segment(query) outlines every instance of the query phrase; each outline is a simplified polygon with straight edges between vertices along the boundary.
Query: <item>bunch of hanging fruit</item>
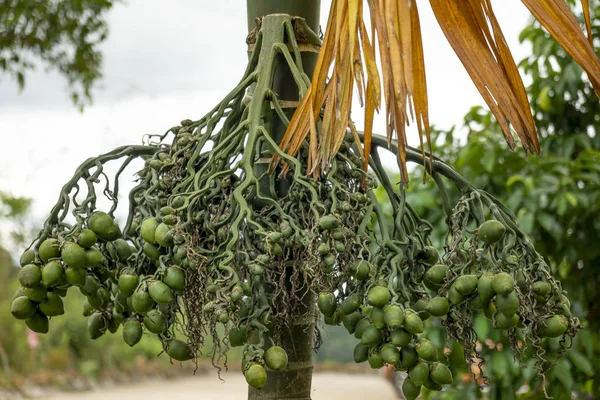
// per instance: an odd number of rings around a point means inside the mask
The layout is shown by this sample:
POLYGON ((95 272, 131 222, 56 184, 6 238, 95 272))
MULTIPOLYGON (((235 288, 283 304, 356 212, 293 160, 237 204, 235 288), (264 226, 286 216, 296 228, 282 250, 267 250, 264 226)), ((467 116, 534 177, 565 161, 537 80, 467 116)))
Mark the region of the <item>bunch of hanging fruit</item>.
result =
MULTIPOLYGON (((442 254, 430 244, 431 223, 421 219, 407 201, 403 190, 392 185, 377 152, 389 148, 386 139, 373 135, 369 169, 365 171, 359 133, 348 133, 325 172, 316 177, 305 172, 311 149, 302 145, 294 158, 281 149, 270 133, 276 117, 282 125, 290 124, 272 88, 275 53, 283 53, 302 95, 310 82, 295 51, 299 46, 294 36, 272 30, 259 31, 247 70, 239 84, 209 114, 198 120, 185 119, 162 135, 148 136, 144 145, 123 147, 84 162, 65 186, 38 237, 22 255, 19 279, 22 286, 12 299, 11 312, 35 332, 47 333, 54 319, 64 313, 62 298, 74 287, 87 297, 81 310, 88 319, 88 334, 94 339, 120 330, 124 341, 132 347, 146 334, 156 336, 168 356, 177 361, 195 360, 203 352, 206 338, 211 337, 211 356, 216 364, 230 347, 244 346, 242 368, 250 386, 261 389, 267 380, 267 370, 285 370, 289 360, 282 339, 297 319, 343 325, 360 341, 354 349, 354 359, 377 369, 387 364, 409 373, 403 389, 407 398, 415 399, 423 387, 437 391, 453 380, 444 351, 423 336, 425 319, 441 318, 449 340, 462 342, 467 360, 475 360, 477 336, 472 326, 473 315, 482 311, 498 330, 506 331, 518 358, 528 344, 539 350, 544 338, 575 335, 579 321, 571 316, 568 298, 544 261, 515 223, 515 216, 493 197, 475 188, 445 164, 408 149, 408 161, 429 163, 429 172, 438 185, 448 216, 448 231, 442 254), (126 199, 126 220, 117 224, 120 177, 134 159, 144 160, 135 185, 126 199), (450 205, 443 180, 458 186, 462 196, 455 206, 450 205), (391 218, 373 191, 379 186, 384 189, 386 206, 392 208, 391 218), (110 180, 104 169, 108 163, 121 163, 117 173, 110 180), (296 314, 308 297, 315 300, 302 316, 296 314), (112 205, 99 211, 95 204, 103 195, 112 205), (286 176, 268 173, 286 168, 286 176)), ((547 368, 543 351, 535 352, 541 372, 547 368)), ((293 23, 281 15, 283 31, 295 30, 293 23)))

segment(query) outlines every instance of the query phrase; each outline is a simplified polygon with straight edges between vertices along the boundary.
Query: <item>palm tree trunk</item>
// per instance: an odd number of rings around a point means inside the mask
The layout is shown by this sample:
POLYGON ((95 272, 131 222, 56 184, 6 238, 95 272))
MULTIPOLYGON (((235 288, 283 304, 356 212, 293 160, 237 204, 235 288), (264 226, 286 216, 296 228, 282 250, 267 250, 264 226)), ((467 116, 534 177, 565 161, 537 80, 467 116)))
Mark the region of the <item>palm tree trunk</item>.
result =
MULTIPOLYGON (((312 354, 314 338, 314 317, 315 299, 313 294, 306 294, 292 316, 294 320, 289 332, 283 332, 281 345, 288 354, 289 360, 288 367, 283 371, 268 371, 268 378, 265 386, 261 391, 249 387, 248 400, 311 400, 312 360, 312 354)), ((256 26, 256 19, 265 15, 281 13, 304 18, 313 31, 319 32, 320 0, 247 0, 248 32, 256 26)), ((298 92, 288 68, 282 58, 278 64, 283 68, 275 68, 273 79, 273 91, 278 94, 279 100, 292 101, 298 101, 298 92)), ((271 134, 275 140, 279 141, 285 132, 285 127, 278 118, 271 118, 271 134)), ((303 53, 304 70, 311 77, 318 56, 314 53, 303 53)), ((280 194, 285 194, 288 184, 284 181, 278 181, 276 191, 280 194)), ((288 108, 286 113, 290 119, 295 109, 288 108)))
POLYGON ((311 29, 315 32, 319 32, 320 12, 320 4, 321 0, 247 0, 247 9, 248 31, 251 31, 256 25, 256 19, 269 14, 283 13, 304 18, 311 29))
POLYGON ((286 350, 289 360, 287 368, 282 371, 268 371, 268 377, 265 385, 260 391, 249 387, 248 400, 311 400, 311 386, 313 366, 312 364, 314 320, 307 311, 314 311, 315 299, 313 295, 307 295, 303 300, 302 306, 297 308, 294 322, 290 331, 282 335, 283 339, 281 346, 286 350))

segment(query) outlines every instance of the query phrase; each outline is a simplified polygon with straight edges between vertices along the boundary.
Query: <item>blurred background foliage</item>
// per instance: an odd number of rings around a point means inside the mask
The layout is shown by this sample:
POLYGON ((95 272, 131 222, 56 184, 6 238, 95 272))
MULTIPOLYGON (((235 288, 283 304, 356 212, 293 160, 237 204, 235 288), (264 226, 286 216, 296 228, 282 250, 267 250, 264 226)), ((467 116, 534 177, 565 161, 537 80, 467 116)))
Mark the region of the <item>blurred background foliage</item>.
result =
POLYGON ((25 87, 28 72, 40 66, 58 71, 68 82, 72 102, 81 107, 92 100, 91 89, 101 76, 102 55, 100 46, 108 34, 108 27, 105 18, 106 14, 118 0, 73 0, 65 1, 43 0, 2 0, 0 10, 0 72, 16 80, 20 89, 25 87))
MULTIPOLYGON (((518 64, 530 83, 528 88, 543 150, 541 157, 525 157, 522 151, 511 152, 499 137, 499 129, 490 112, 481 107, 473 107, 465 117, 463 127, 444 130, 434 129, 434 154, 453 167, 474 185, 487 191, 505 203, 517 216, 524 231, 529 234, 539 252, 549 261, 555 275, 560 278, 572 301, 572 312, 579 317, 584 328, 575 339, 571 348, 548 375, 545 384, 547 393, 557 399, 590 399, 600 397, 600 258, 600 105, 581 69, 537 23, 533 22, 522 31, 520 40, 532 46, 531 55, 518 64)), ((9 383, 11 375, 27 375, 40 368, 58 371, 76 371, 81 375, 96 377, 104 370, 138 369, 154 360, 161 349, 159 343, 147 337, 132 350, 116 335, 107 335, 95 341, 88 338, 84 317, 56 318, 50 334, 42 337, 40 347, 32 357, 27 345, 25 325, 10 316, 9 305, 12 294, 17 288, 15 258, 7 249, 22 248, 29 237, 24 226, 30 201, 0 192, 0 224, 6 233, 0 237, 0 370, 5 378, 0 383, 9 383)), ((455 377, 454 388, 441 393, 425 393, 425 398, 446 399, 544 399, 543 380, 528 363, 523 367, 514 362, 501 334, 482 316, 477 316, 474 324, 481 341, 481 353, 485 358, 484 372, 489 381, 475 380, 462 356, 462 350, 456 345, 448 360, 455 377)), ((445 228, 445 216, 439 195, 433 182, 421 183, 422 169, 415 169, 407 194, 409 203, 427 220, 436 221, 433 237, 434 244, 442 250, 445 228)), ((352 363, 352 349, 357 341, 340 327, 325 326, 323 334, 325 341, 315 358, 317 362, 352 363)), ((430 340, 441 346, 444 336, 439 321, 430 319, 426 324, 430 340)), ((591 1, 595 37, 600 39, 600 1, 591 1)), ((83 296, 71 289, 65 307, 73 310, 81 307, 83 296)), ((169 365, 165 357, 159 357, 158 368, 169 365)), ((240 358, 236 351, 229 360, 232 364, 240 358)), ((551 340, 546 346, 557 348, 559 343, 551 340)), ((458 198, 458 192, 449 192, 455 202, 458 198)))

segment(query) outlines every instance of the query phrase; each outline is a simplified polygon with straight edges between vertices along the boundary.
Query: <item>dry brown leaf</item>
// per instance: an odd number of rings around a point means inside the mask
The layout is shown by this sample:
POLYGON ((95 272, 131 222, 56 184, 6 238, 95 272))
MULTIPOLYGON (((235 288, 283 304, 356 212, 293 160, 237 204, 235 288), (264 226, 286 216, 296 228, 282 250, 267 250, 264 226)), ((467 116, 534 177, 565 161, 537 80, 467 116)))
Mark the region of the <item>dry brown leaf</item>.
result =
MULTIPOLYGON (((346 135, 348 128, 348 124, 350 112, 354 80, 352 72, 352 56, 350 43, 346 42, 339 47, 340 51, 339 57, 342 62, 336 64, 340 76, 339 85, 336 89, 340 89, 335 99, 337 104, 335 118, 335 125, 331 139, 331 144, 330 151, 322 156, 323 170, 327 170, 334 156, 337 152, 346 135)), ((347 31, 350 27, 349 24, 344 24, 342 31, 342 35, 348 34, 347 31)), ((358 29, 355 25, 354 29, 358 29)))
POLYGON ((524 131, 516 131, 520 139, 528 147, 535 149, 536 153, 540 151, 539 141, 536 133, 536 129, 525 87, 516 64, 494 13, 492 7, 490 0, 484 0, 484 10, 491 24, 496 47, 492 46, 508 79, 510 85, 518 103, 517 110, 520 119, 527 132, 531 132, 531 135, 518 134, 524 131))
POLYGON ((589 1, 587 0, 582 0, 582 5, 584 16, 587 34, 588 41, 593 48, 593 40, 592 27, 589 1))
MULTIPOLYGON (((383 91, 385 104, 388 105, 392 103, 391 97, 393 92, 391 84, 391 78, 390 74, 391 68, 389 56, 389 51, 387 51, 388 36, 384 20, 383 11, 380 6, 383 2, 380 0, 368 0, 373 25, 377 34, 379 53, 381 60, 381 71, 384 72, 381 76, 383 79, 383 91)), ((388 146, 392 135, 392 125, 390 122, 389 117, 393 111, 392 107, 387 106, 386 123, 386 136, 388 139, 388 146)))
MULTIPOLYGON (((371 90, 373 90, 375 104, 375 108, 378 112, 381 104, 381 86, 379 74, 377 67, 375 53, 373 47, 372 47, 364 25, 364 21, 360 20, 359 25, 363 53, 367 68, 367 74, 368 82, 371 82, 371 90)), ((367 83, 367 91, 369 87, 367 83)))
MULTIPOLYGON (((404 183, 408 183, 408 174, 405 163, 406 161, 406 123, 408 118, 406 114, 408 89, 405 65, 406 58, 410 58, 411 48, 404 48, 401 38, 402 37, 400 16, 397 2, 379 0, 381 6, 385 7, 385 12, 387 36, 387 47, 391 68, 391 79, 392 85, 391 104, 385 102, 389 113, 393 108, 393 118, 389 118, 396 133, 396 138, 399 144, 398 148, 398 152, 401 180, 404 183)), ((406 22, 406 17, 402 15, 404 22, 406 22)), ((388 138, 388 142, 392 139, 390 134, 388 138)))
POLYGON ((309 105, 310 127, 309 157, 308 162, 308 170, 312 170, 313 166, 317 166, 318 148, 317 133, 315 117, 313 111, 314 107, 312 101, 309 105))
MULTIPOLYGON (((511 84, 511 79, 520 79, 520 76, 509 75, 507 71, 513 71, 511 64, 512 56, 508 55, 498 59, 494 56, 500 51, 489 47, 495 45, 488 42, 487 23, 482 16, 484 8, 482 6, 484 0, 430 0, 431 5, 438 22, 449 42, 467 70, 477 88, 492 111, 501 127, 507 142, 512 149, 516 146, 508 123, 512 124, 521 140, 526 152, 538 152, 536 131, 524 122, 523 115, 525 111, 519 101, 519 96, 515 91, 516 84, 511 84), (480 25, 485 22, 485 26, 480 25)), ((531 113, 527 105, 527 112, 531 113)))
POLYGON ((316 115, 319 111, 323 101, 328 73, 334 58, 336 49, 335 37, 335 26, 336 20, 335 15, 338 1, 343 2, 345 0, 333 0, 330 11, 324 39, 316 63, 312 83, 312 90, 313 100, 316 115))
MULTIPOLYGON (((367 84, 366 96, 365 119, 364 134, 363 143, 364 147, 363 156, 363 170, 366 172, 368 168, 369 158, 371 150, 371 142, 372 138, 374 117, 376 106, 376 102, 375 98, 376 94, 372 87, 373 84, 370 79, 367 84)), ((363 180, 363 186, 367 183, 363 180)))
POLYGON ((359 41, 355 42, 356 47, 354 53, 354 58, 352 62, 353 67, 352 67, 354 78, 354 82, 356 86, 358 95, 359 105, 364 108, 364 93, 366 89, 364 69, 362 59, 360 46, 359 41))
POLYGON ((362 0, 348 0, 348 7, 347 11, 348 21, 348 34, 349 38, 348 43, 348 49, 350 53, 349 57, 352 62, 351 66, 354 78, 356 82, 358 91, 359 99, 361 106, 365 103, 363 102, 364 84, 364 73, 363 71, 360 50, 360 46, 358 38, 358 20, 362 18, 362 0))
POLYGON ((411 21, 412 17, 411 9, 413 1, 411 0, 397 0, 396 4, 398 25, 397 28, 399 33, 401 56, 403 64, 403 72, 406 89, 409 96, 412 96, 414 89, 413 56, 412 42, 413 29, 411 21))
POLYGON ((554 38, 565 50, 586 72, 595 90, 596 94, 600 96, 600 61, 596 55, 594 49, 586 38, 568 6, 564 0, 521 0, 535 17, 554 38))
MULTIPOLYGON (((420 20, 416 0, 367 0, 372 31, 368 33, 364 21, 363 0, 333 0, 321 50, 317 59, 311 86, 297 108, 280 145, 283 150, 292 156, 298 153, 309 136, 308 157, 308 172, 314 176, 327 172, 349 129, 356 141, 356 130, 350 118, 352 98, 355 84, 361 107, 364 99, 365 125, 362 153, 364 170, 368 167, 374 116, 384 100, 386 107, 386 134, 389 145, 393 139, 398 141, 398 162, 403 183, 407 183, 406 156, 406 128, 411 121, 416 121, 422 153, 425 152, 423 133, 431 149, 427 86, 420 20), (318 130, 317 119, 323 117, 318 130)), ((510 147, 515 148, 513 128, 527 152, 539 152, 539 144, 525 88, 517 67, 492 8, 491 0, 429 0, 441 28, 482 96, 495 116, 510 147)), ((564 0, 522 0, 532 13, 587 73, 597 93, 600 86, 600 62, 593 51, 589 0, 582 0, 587 36, 582 31, 564 0)), ((271 172, 275 168, 281 157, 273 157, 271 172)), ((284 165, 283 171, 287 171, 289 165, 284 165)))
POLYGON ((413 98, 419 137, 423 159, 425 159, 425 154, 423 140, 422 136, 425 131, 426 140, 429 146, 430 160, 432 163, 431 133, 430 135, 429 113, 428 98, 423 46, 417 2, 413 2, 411 9, 411 28, 413 32, 411 45, 413 56, 413 64, 412 68, 414 75, 414 89, 413 98))

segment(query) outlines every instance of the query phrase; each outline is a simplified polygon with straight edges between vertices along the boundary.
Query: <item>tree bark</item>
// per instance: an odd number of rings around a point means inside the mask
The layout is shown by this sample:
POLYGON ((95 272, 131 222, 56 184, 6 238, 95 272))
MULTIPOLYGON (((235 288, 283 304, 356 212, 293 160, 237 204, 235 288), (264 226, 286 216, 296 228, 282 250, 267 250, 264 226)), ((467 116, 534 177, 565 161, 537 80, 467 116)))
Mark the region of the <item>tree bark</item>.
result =
POLYGON ((268 371, 268 376, 265 386, 260 390, 249 387, 248 400, 311 400, 311 386, 313 366, 312 362, 314 323, 314 316, 315 298, 311 293, 304 297, 302 305, 295 310, 294 321, 291 330, 283 334, 281 346, 286 350, 289 358, 287 369, 280 371, 268 371))
MULTIPOLYGON (((281 346, 286 350, 289 360, 287 368, 282 371, 268 371, 268 378, 265 386, 260 391, 249 387, 248 400, 311 400, 312 360, 312 355, 314 340, 314 318, 315 300, 314 295, 308 293, 294 312, 292 325, 289 332, 283 332, 281 346)), ((265 15, 281 13, 304 18, 314 32, 319 32, 320 0, 247 0, 248 32, 256 26, 256 19, 265 15)), ((282 68, 275 68, 273 79, 273 90, 278 96, 279 100, 294 102, 298 100, 298 91, 288 67, 284 63, 283 56, 276 64, 282 68)), ((277 142, 282 138, 286 128, 279 118, 269 118, 271 122, 270 127, 270 133, 277 142)), ((305 73, 311 78, 318 54, 308 52, 302 54, 305 73)), ((279 180, 276 187, 278 195, 285 195, 289 184, 285 181, 279 180)), ((293 114, 295 108, 286 108, 286 113, 289 119, 293 114)))

